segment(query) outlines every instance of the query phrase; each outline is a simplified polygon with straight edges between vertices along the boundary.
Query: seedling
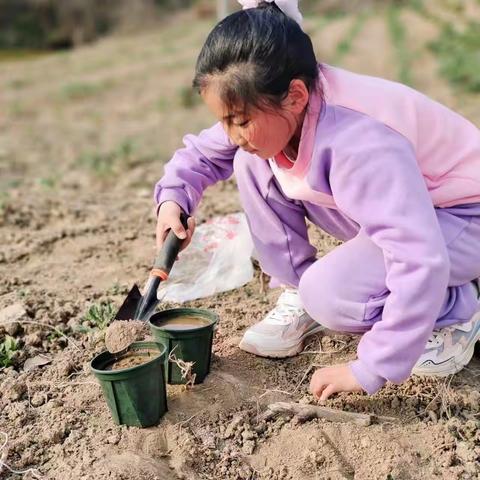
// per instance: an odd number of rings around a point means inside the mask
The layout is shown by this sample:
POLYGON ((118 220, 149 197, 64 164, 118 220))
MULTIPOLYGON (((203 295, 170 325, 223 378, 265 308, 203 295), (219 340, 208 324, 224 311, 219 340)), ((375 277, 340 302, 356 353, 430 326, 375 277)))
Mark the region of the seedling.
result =
POLYGON ((17 350, 18 352, 18 341, 11 336, 7 335, 4 340, 0 345, 0 366, 5 368, 13 365, 13 359, 17 350))
POLYGON ((104 330, 108 325, 115 315, 115 306, 110 302, 106 303, 95 304, 91 305, 84 316, 84 321, 90 324, 92 327, 83 325, 78 327, 77 326, 77 330, 83 332, 89 332, 93 330, 104 330))

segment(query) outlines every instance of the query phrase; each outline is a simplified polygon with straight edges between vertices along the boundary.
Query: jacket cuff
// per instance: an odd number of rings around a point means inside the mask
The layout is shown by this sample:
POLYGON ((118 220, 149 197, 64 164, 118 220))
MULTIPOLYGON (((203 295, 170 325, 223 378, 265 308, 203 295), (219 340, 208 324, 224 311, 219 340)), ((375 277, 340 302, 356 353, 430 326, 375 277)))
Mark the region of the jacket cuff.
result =
POLYGON ((167 188, 161 190, 157 198, 155 199, 157 204, 156 207, 156 211, 157 217, 161 204, 167 201, 172 201, 178 204, 187 215, 191 215, 189 200, 186 196, 184 191, 182 190, 167 188))
POLYGON ((359 383, 366 392, 371 395, 375 393, 383 387, 386 382, 384 378, 370 371, 361 361, 362 360, 357 359, 349 364, 351 370, 354 376, 359 383))

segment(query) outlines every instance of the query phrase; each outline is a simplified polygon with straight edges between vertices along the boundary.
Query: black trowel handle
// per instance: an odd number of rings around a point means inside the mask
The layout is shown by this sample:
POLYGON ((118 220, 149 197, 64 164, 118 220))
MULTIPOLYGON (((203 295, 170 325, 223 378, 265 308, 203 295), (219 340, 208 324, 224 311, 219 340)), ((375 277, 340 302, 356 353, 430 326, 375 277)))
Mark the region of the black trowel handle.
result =
MULTIPOLYGON (((167 279, 170 272, 180 250, 181 245, 185 239, 179 239, 172 230, 170 230, 155 260, 151 274, 159 277, 163 280, 167 279)), ((187 221, 189 217, 183 211, 180 216, 181 222, 186 231, 188 228, 187 221)))

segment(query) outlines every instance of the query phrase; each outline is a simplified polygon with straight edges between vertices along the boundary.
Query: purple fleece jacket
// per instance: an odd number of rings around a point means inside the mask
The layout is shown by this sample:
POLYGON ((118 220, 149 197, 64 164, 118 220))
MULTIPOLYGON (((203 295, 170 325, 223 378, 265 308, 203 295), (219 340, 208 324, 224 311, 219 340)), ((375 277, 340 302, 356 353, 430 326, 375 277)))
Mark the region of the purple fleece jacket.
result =
MULTIPOLYGON (((326 101, 312 129, 304 126, 296 165, 289 171, 271 159, 272 168, 286 195, 293 199, 304 200, 338 210, 352 220, 383 250, 387 272, 386 285, 390 293, 383 310, 382 321, 375 324, 362 338, 358 348, 358 358, 351 366, 353 373, 368 393, 374 393, 388 380, 399 383, 408 377, 415 362, 421 354, 437 318, 444 299, 449 277, 449 259, 433 206, 464 204, 480 200, 480 133, 469 122, 419 93, 395 83, 354 74, 327 66, 321 71, 326 101), (425 115, 443 114, 444 124, 437 118, 433 132, 423 120, 425 115), (414 123, 418 128, 396 128, 402 121, 402 113, 404 122, 414 123), (445 171, 439 164, 443 151, 449 166, 445 171), (461 149, 454 149, 462 135, 467 140, 461 149), (452 129, 458 132, 455 136, 446 134, 452 129), (349 102, 345 89, 351 89, 349 102), (373 99, 374 92, 383 97, 373 99), (301 151, 310 153, 301 157, 301 151), (432 155, 438 158, 432 163, 432 155)), ((176 201, 188 214, 194 211, 206 187, 218 181, 227 179, 233 172, 233 161, 237 148, 229 139, 220 123, 196 136, 188 135, 184 138, 185 148, 178 150, 165 168, 165 174, 155 187, 155 201, 159 204, 168 200, 176 201)), ((274 275, 289 284, 291 278, 298 278, 295 264, 280 265, 274 275)))

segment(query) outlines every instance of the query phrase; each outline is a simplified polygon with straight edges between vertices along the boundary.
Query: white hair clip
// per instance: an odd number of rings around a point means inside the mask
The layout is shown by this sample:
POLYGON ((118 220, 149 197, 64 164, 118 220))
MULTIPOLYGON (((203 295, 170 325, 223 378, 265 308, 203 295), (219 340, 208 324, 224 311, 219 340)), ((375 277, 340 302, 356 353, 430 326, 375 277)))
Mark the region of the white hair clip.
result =
POLYGON ((284 14, 288 16, 294 20, 300 25, 302 25, 303 18, 301 13, 298 7, 298 0, 237 0, 242 5, 243 9, 255 8, 263 1, 270 3, 275 3, 280 9, 284 14))

